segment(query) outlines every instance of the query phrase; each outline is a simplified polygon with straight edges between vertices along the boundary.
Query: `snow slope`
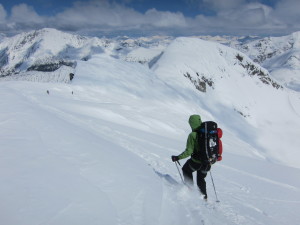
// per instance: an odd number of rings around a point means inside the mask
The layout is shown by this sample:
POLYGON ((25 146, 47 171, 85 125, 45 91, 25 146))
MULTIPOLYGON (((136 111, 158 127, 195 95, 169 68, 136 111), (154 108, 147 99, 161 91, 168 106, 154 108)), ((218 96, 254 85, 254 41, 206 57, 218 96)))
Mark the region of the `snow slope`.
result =
POLYGON ((297 146, 299 95, 264 84, 257 76, 251 77, 240 63, 250 60, 243 55, 242 62, 236 58, 236 52, 226 47, 195 39, 179 39, 174 41, 150 69, 146 66, 117 59, 104 54, 94 55, 90 60, 77 62, 75 79, 70 84, 60 83, 36 83, 20 81, 0 82, 0 152, 0 214, 1 224, 12 225, 48 225, 145 224, 177 225, 186 224, 250 224, 297 224, 300 220, 298 210, 300 202, 300 171, 296 159, 300 155, 292 149, 294 158, 288 156, 288 151, 282 152, 282 147, 274 148, 282 138, 284 146, 290 144, 289 148, 297 146), (223 141, 224 149, 223 161, 213 166, 212 172, 220 204, 216 202, 211 180, 207 177, 209 201, 204 203, 197 190, 190 190, 181 184, 180 176, 169 156, 179 154, 184 150, 186 138, 190 131, 187 121, 190 114, 199 113, 204 120, 216 120, 222 126, 224 133, 223 141), (188 77, 183 76, 187 71, 194 78, 197 72, 214 81, 213 87, 207 86, 206 92, 199 92, 188 77), (262 125, 268 124, 272 141, 271 146, 265 145, 257 138, 252 138, 254 133, 262 138, 267 137, 262 125), (289 123, 288 133, 293 139, 293 143, 285 139, 289 135, 275 132, 277 128, 281 131, 286 128, 289 123), (184 50, 192 48, 191 43, 194 47, 190 55, 184 50), (213 67, 217 61, 221 68, 213 67), (250 103, 256 106, 247 109, 250 103), (282 121, 277 121, 279 114, 282 121), (280 161, 278 154, 284 158, 280 161))

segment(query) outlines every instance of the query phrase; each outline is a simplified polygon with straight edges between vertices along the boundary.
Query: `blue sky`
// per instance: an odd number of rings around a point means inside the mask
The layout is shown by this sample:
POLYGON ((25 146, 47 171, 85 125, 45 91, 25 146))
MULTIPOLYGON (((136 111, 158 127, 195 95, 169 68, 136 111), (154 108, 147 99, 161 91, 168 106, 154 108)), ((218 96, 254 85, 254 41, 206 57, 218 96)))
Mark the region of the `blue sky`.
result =
MULTIPOLYGON (((148 9, 155 8, 161 11, 182 12, 184 15, 192 17, 199 14, 212 15, 215 13, 209 7, 209 1, 185 0, 115 0, 110 2, 115 2, 121 4, 126 5, 140 12, 145 13, 148 9)), ((20 4, 25 3, 31 6, 33 6, 36 11, 43 15, 53 15, 66 9, 72 7, 73 3, 79 0, 25 0, 4 0, 1 4, 8 10, 14 6, 20 4)), ((259 2, 274 7, 278 0, 264 0, 259 2)), ((80 0, 83 2, 88 2, 91 0, 80 0)), ((259 1, 253 0, 255 1, 247 1, 250 2, 257 2, 259 1)))
POLYGON ((263 35, 286 34, 300 30, 300 0, 116 0, 112 1, 108 0, 22 0, 5 0, 0 2, 0 33, 16 33, 33 29, 39 29, 45 27, 50 27, 62 30, 80 33, 98 35, 118 34, 153 35, 161 34, 170 35, 179 35, 184 36, 202 34, 263 35))

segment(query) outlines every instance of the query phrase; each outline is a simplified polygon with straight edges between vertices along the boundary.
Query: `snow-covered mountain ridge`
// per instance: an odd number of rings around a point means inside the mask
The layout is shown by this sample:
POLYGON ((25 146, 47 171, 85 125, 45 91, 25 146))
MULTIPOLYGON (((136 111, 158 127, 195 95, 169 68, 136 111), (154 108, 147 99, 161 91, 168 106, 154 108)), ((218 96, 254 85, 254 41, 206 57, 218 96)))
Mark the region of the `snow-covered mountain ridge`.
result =
POLYGON ((249 57, 253 58, 255 62, 257 62, 261 64, 265 62, 267 60, 275 56, 277 56, 283 53, 292 49, 296 49, 300 48, 300 31, 299 31, 286 36, 280 37, 268 37, 261 39, 256 40, 245 43, 242 43, 240 48, 243 52, 248 53, 249 57))
POLYGON ((169 70, 173 72, 172 67, 178 68, 178 76, 183 75, 189 79, 196 87, 199 91, 205 91, 207 85, 212 87, 214 83, 213 80, 220 80, 225 76, 230 76, 232 70, 236 70, 240 72, 242 76, 255 76, 264 83, 268 85, 271 85, 276 88, 282 88, 280 85, 271 79, 267 70, 263 68, 258 64, 254 63, 250 58, 240 52, 220 44, 206 41, 201 41, 200 39, 184 38, 177 38, 168 48, 168 54, 165 58, 166 52, 161 56, 157 64, 152 65, 152 68, 156 71, 160 63, 166 58, 173 63, 166 65, 170 68, 164 68, 164 71, 160 71, 158 72, 164 76, 174 77, 174 74, 169 74, 169 70))
POLYGON ((105 45, 104 41, 96 38, 88 38, 61 32, 53 29, 41 29, 43 30, 34 31, 17 35, 11 38, 7 38, 0 43, 0 47, 1 51, 0 58, 1 76, 5 76, 33 71, 50 72, 58 70, 61 66, 65 66, 75 68, 76 66, 76 60, 80 59, 83 60, 87 58, 94 53, 99 53, 103 50, 99 47, 105 45))
POLYGON ((19 75, 14 77, 18 79, 23 76, 41 74, 38 72, 47 72, 50 77, 53 73, 66 74, 75 70, 76 64, 76 60, 88 60, 93 54, 105 53, 109 55, 129 61, 148 62, 155 56, 160 54, 162 50, 162 46, 166 46, 170 42, 170 38, 164 37, 141 38, 134 40, 126 37, 115 40, 111 39, 91 37, 87 37, 66 33, 53 29, 46 28, 39 30, 20 34, 10 38, 4 38, 0 43, 0 72, 2 77, 14 75, 19 75), (137 58, 132 54, 128 54, 130 50, 138 49, 140 53, 143 49, 143 58, 137 58), (144 49, 150 46, 151 50, 144 49))
POLYGON ((300 31, 287 36, 279 37, 271 37, 260 39, 246 43, 236 45, 232 44, 230 45, 238 49, 246 54, 252 59, 257 62, 264 67, 269 70, 272 76, 287 87, 292 89, 296 91, 300 91, 300 31))
MULTIPOLYGON (((76 66, 76 60, 88 60, 93 54, 104 53, 126 61, 135 62, 152 65, 156 58, 160 56, 164 50, 174 39, 173 37, 158 36, 137 38, 121 37, 112 39, 80 36, 61 32, 57 30, 45 28, 45 29, 20 34, 10 38, 3 37, 0 41, 0 77, 13 75, 14 79, 19 79, 67 82, 69 73, 73 73, 76 66), (46 77, 44 72, 48 72, 46 77)), ((212 41, 224 44, 239 50, 271 72, 272 77, 285 86, 294 90, 298 91, 300 61, 299 63, 299 31, 290 35, 282 37, 271 37, 262 39, 256 36, 242 37, 220 36, 198 36, 194 38, 212 41)), ((247 67, 251 70, 251 65, 247 67)))

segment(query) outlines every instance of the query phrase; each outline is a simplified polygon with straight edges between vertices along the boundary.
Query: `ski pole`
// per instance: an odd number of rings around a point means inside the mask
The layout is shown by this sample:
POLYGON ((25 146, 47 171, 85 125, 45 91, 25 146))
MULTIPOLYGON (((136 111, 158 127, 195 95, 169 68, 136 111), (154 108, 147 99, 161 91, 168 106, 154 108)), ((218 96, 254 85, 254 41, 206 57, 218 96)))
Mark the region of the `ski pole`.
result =
POLYGON ((182 181, 184 184, 184 182, 183 178, 181 174, 178 166, 177 163, 180 165, 181 164, 177 161, 175 161, 175 165, 176 165, 178 171, 182 181))
POLYGON ((220 202, 218 199, 215 187, 212 175, 211 171, 210 170, 210 174, 212 182, 214 189, 214 190, 216 197, 216 202, 220 202))

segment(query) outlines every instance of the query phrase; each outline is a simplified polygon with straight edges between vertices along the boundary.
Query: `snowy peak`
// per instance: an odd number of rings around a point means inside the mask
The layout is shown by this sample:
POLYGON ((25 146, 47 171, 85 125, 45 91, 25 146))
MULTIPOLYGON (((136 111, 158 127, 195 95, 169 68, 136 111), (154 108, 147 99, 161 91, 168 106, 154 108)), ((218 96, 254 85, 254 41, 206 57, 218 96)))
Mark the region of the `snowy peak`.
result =
POLYGON ((280 37, 268 37, 243 44, 240 49, 242 51, 248 54, 254 61, 259 63, 261 64, 265 62, 267 60, 291 50, 298 50, 300 47, 300 31, 298 32, 292 33, 291 35, 280 37))
POLYGON ((0 45, 0 61, 1 75, 3 76, 34 70, 46 72, 52 72, 64 65, 74 67, 75 65, 74 60, 88 58, 93 53, 102 52, 103 41, 97 38, 88 38, 77 35, 68 34, 54 29, 45 28, 41 30, 29 32, 17 35, 11 38, 5 39, 0 45))
POLYGON ((287 87, 300 92, 300 32, 296 32, 290 35, 281 37, 270 37, 257 40, 236 47, 240 50, 246 54, 256 62, 260 64, 264 67, 268 69, 273 77, 287 87))
POLYGON ((20 34, 13 37, 0 39, 0 67, 1 77, 19 74, 13 78, 16 79, 25 74, 27 78, 32 74, 35 78, 39 72, 48 72, 48 76, 54 73, 59 74, 58 69, 70 71, 76 67, 76 61, 81 60, 85 61, 90 59, 92 55, 104 53, 127 61, 143 63, 148 63, 155 57, 160 54, 165 47, 169 44, 172 39, 171 37, 157 36, 145 38, 139 38, 119 37, 114 39, 110 39, 93 37, 86 37, 62 32, 55 29, 47 28, 20 34))
POLYGON ((205 92, 208 87, 214 88, 216 85, 220 84, 222 79, 225 79, 244 76, 248 76, 256 78, 253 82, 257 80, 264 84, 271 85, 276 88, 281 88, 281 86, 271 79, 267 70, 263 68, 244 54, 238 51, 220 44, 195 38, 178 38, 173 42, 171 43, 160 58, 152 68, 164 78, 176 83, 180 86, 185 83, 187 79, 200 91, 205 92), (178 74, 174 74, 174 67, 176 72, 178 74))

